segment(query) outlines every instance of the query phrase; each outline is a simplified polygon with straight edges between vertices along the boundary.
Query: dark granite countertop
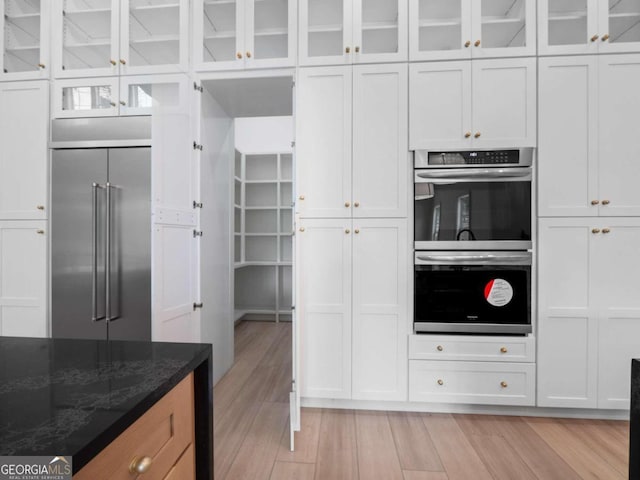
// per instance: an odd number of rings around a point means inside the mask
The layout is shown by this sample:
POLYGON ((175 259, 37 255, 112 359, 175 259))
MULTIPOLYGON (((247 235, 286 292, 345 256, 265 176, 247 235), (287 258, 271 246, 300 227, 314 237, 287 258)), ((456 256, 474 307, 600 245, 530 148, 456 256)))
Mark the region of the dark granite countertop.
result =
POLYGON ((73 472, 78 471, 190 372, 205 363, 211 363, 211 346, 203 344, 22 338, 0 337, 0 455, 64 455, 73 457, 73 472))

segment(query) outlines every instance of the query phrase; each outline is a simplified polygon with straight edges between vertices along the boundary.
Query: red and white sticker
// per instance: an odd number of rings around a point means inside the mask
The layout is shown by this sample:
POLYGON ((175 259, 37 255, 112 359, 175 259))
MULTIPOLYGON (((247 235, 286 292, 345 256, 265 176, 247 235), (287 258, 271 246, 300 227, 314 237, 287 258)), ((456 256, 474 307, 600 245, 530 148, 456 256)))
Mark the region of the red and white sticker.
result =
POLYGON ((503 279, 497 278, 489 281, 486 285, 484 291, 484 296, 488 303, 499 308, 506 305, 513 299, 513 289, 510 283, 503 279))

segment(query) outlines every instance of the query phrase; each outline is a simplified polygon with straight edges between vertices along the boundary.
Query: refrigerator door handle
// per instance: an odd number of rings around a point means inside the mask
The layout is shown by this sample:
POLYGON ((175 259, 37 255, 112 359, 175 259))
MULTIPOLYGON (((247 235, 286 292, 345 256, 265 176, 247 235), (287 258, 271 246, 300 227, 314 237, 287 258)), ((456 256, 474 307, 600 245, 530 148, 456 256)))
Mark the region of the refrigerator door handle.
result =
POLYGON ((92 184, 92 321, 104 320, 105 316, 98 316, 98 293, 97 289, 98 279, 98 263, 97 254, 98 228, 98 189, 102 188, 102 186, 94 182, 92 184))
POLYGON ((111 185, 108 181, 105 185, 106 195, 106 231, 105 254, 105 314, 107 323, 111 320, 111 212, 111 185))

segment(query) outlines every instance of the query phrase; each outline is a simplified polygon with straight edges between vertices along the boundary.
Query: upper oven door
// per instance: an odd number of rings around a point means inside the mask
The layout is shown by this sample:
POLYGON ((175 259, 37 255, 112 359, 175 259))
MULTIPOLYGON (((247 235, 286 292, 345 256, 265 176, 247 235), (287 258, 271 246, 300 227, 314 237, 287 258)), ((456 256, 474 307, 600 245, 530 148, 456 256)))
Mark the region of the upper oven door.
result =
POLYGON ((531 213, 531 169, 526 167, 510 168, 493 168, 423 169, 415 170, 414 177, 415 198, 414 203, 414 244, 416 250, 442 249, 451 250, 471 249, 478 250, 501 249, 526 250, 531 248, 531 232, 532 228, 531 213))

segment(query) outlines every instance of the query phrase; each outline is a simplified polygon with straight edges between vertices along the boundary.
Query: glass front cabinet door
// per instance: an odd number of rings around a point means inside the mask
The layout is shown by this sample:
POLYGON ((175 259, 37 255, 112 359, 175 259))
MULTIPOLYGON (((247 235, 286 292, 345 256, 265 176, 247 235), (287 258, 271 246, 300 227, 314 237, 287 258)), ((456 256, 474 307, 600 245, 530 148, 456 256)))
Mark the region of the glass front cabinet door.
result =
POLYGON ((3 10, 3 15, 0 21, 0 51, 2 55, 0 59, 0 80, 14 80, 44 78, 48 77, 49 66, 49 26, 50 0, 5 0, 0 2, 0 6, 3 10))
POLYGON ((195 0, 194 31, 194 53, 196 70, 244 69, 249 68, 291 66, 295 65, 296 45, 296 32, 297 4, 296 0, 195 0))
POLYGON ((56 61, 55 70, 57 77, 100 76, 135 73, 155 73, 178 72, 186 69, 188 54, 187 32, 188 28, 188 0, 54 0, 53 25, 53 41, 56 61))
POLYGON ((463 59, 470 58, 508 57, 535 55, 536 30, 535 25, 535 0, 409 0, 410 9, 409 14, 410 22, 409 43, 411 60, 463 59))
POLYGON ((300 0, 300 65, 342 64, 403 61, 407 61, 407 0, 300 0))

